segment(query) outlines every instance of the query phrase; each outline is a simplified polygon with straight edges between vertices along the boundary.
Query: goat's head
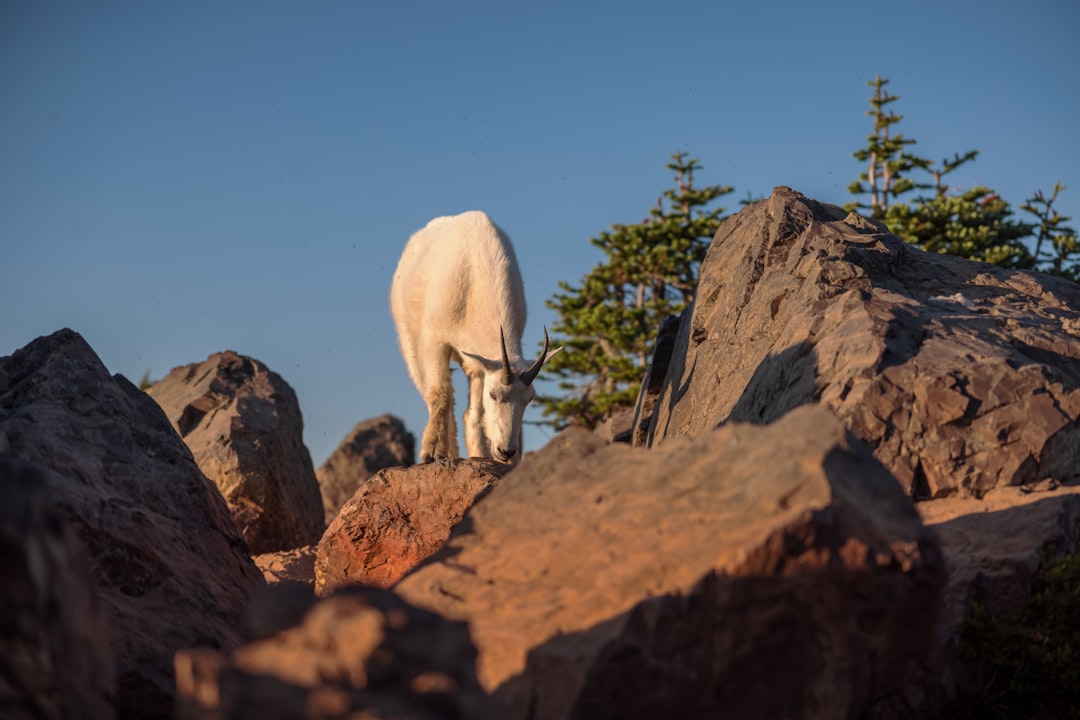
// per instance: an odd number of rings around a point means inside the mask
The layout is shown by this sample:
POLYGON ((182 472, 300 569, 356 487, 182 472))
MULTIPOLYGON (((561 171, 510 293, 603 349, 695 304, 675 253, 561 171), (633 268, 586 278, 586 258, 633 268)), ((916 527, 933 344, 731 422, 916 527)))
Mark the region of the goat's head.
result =
POLYGON ((491 364, 487 366, 483 384, 482 409, 482 421, 484 434, 489 446, 490 457, 498 462, 513 464, 520 460, 523 413, 526 407, 535 397, 535 390, 532 385, 543 364, 562 348, 548 352, 548 335, 545 327, 544 334, 545 338, 543 350, 533 363, 525 370, 518 372, 510 362, 503 332, 500 327, 500 338, 502 358, 501 364, 491 364))

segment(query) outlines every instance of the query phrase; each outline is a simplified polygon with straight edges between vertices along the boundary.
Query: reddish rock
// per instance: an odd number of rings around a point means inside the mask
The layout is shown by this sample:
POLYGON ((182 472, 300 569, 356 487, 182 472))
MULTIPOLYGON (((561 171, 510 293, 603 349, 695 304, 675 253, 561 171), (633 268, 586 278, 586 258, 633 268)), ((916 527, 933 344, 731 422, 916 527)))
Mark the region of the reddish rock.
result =
POLYGON ((159 718, 172 716, 174 699, 172 660, 176 650, 197 646, 232 647, 239 643, 244 614, 252 590, 263 581, 219 492, 200 470, 156 403, 121 375, 110 376, 93 351, 76 332, 64 330, 36 340, 8 357, 0 358, 0 433, 13 455, 50 469, 50 489, 58 508, 84 544, 99 600, 106 610, 118 679, 117 716, 127 718, 159 718))
POLYGON ((796 406, 819 401, 831 408, 898 478, 907 492, 916 497, 979 496, 994 487, 1034 482, 1050 477, 1062 482, 1080 478, 1080 285, 1039 273, 1004 270, 991 265, 922 252, 861 217, 809 199, 789 189, 777 188, 769 199, 751 205, 722 224, 703 263, 695 303, 684 313, 645 446, 654 446, 669 437, 702 435, 724 421, 767 423, 796 406))
POLYGON ((43 467, 0 452, 0 619, 0 713, 8 720, 57 720, 80 717, 104 719, 116 717, 116 684, 107 623, 89 571, 89 559, 52 496, 50 486, 64 481, 43 467))
POLYGON ((922 678, 921 669, 935 649, 934 624, 944 570, 939 548, 896 481, 827 409, 812 406, 796 409, 768 427, 732 424, 692 440, 675 439, 649 451, 607 441, 581 429, 566 430, 540 451, 531 454, 475 507, 442 549, 394 587, 407 601, 466 622, 479 651, 478 672, 482 686, 495 693, 499 718, 646 718, 669 717, 810 718, 860 717, 922 678))
POLYGON ((314 565, 317 552, 317 545, 310 545, 301 548, 257 555, 252 558, 268 583, 293 582, 304 584, 314 589, 314 565))
POLYGON ((415 437, 406 430, 402 421, 390 414, 360 422, 345 438, 338 447, 316 472, 322 495, 326 524, 330 523, 343 505, 367 479, 380 470, 392 467, 412 465, 415 461, 415 437))
POLYGON ((475 670, 476 653, 463 623, 449 621, 411 606, 384 589, 351 587, 339 590, 310 607, 296 625, 267 638, 246 645, 229 654, 210 650, 181 651, 175 658, 180 720, 263 720, 267 718, 309 718, 321 720, 353 718, 429 720, 441 719, 481 720, 490 717, 490 701, 477 682, 475 670))
POLYGON ((217 485, 238 523, 252 553, 259 554, 300 547, 317 542, 325 526, 320 494, 309 453, 303 443, 303 423, 299 403, 291 387, 278 375, 257 360, 229 351, 212 355, 206 361, 173 369, 147 391, 160 405, 193 454, 201 470, 217 485))
POLYGON ((320 594, 347 583, 364 583, 381 587, 390 587, 407 572, 441 547, 466 511, 495 484, 510 466, 490 461, 445 459, 406 468, 392 468, 381 471, 364 483, 333 520, 319 543, 315 567, 315 589, 320 594))

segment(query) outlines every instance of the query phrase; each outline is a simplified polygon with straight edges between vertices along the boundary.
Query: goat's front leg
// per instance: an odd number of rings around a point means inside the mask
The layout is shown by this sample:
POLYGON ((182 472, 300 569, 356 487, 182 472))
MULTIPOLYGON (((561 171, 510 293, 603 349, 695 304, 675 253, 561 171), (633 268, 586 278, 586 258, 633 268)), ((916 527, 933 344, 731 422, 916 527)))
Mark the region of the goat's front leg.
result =
POLYGON ((483 430, 483 374, 477 374, 468 376, 469 386, 469 402, 463 417, 465 429, 465 439, 468 457, 476 457, 485 458, 490 456, 483 430))
POLYGON ((425 380, 431 379, 425 388, 423 395, 430 416, 422 437, 420 461, 427 464, 437 458, 458 458, 456 427, 453 411, 453 388, 448 356, 426 368, 425 380))

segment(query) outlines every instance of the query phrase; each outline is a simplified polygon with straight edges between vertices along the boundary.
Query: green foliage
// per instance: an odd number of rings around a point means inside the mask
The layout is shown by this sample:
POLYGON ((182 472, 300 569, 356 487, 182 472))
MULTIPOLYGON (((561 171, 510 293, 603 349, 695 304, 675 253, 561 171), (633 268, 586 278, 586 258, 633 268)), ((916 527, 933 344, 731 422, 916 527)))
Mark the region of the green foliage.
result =
POLYGON ((1007 203, 988 187, 976 186, 957 195, 940 194, 929 198, 919 198, 911 205, 896 203, 890 206, 881 218, 893 233, 910 243, 930 252, 950 254, 1012 268, 1031 268, 1035 260, 1023 242, 1024 238, 1029 237, 1034 226, 1011 220, 1012 211, 1007 203))
POLYGON ((139 390, 145 391, 149 389, 156 381, 150 379, 150 373, 149 369, 145 371, 138 384, 139 390))
POLYGON ((1034 256, 1036 262, 1044 264, 1040 269, 1045 269, 1054 274, 1064 276, 1076 281, 1080 281, 1080 264, 1074 256, 1080 254, 1076 230, 1064 224, 1072 218, 1068 216, 1062 216, 1053 208, 1053 204, 1065 186, 1055 182, 1052 194, 1047 199, 1041 191, 1036 191, 1032 198, 1027 199, 1021 209, 1035 216, 1038 221, 1034 256))
POLYGON ((906 175, 914 169, 927 167, 927 161, 911 154, 906 149, 917 142, 900 134, 893 134, 893 127, 904 118, 891 110, 886 111, 887 106, 899 99, 899 95, 891 95, 884 88, 890 81, 877 76, 867 84, 875 89, 870 101, 871 109, 865 113, 873 118, 873 133, 867 137, 868 146, 853 153, 856 159, 867 164, 867 171, 859 174, 859 180, 849 185, 849 192, 856 195, 870 194, 870 204, 855 203, 849 209, 868 209, 876 219, 882 219, 892 200, 912 190, 930 186, 917 184, 906 175))
POLYGON ((1075 279, 1080 278, 1080 254, 1075 231, 1063 224, 1069 220, 1052 209, 1052 205, 1062 187, 1058 184, 1049 199, 1039 191, 1020 208, 1038 218, 1037 225, 1014 220, 1011 206, 989 187, 977 186, 965 191, 953 191, 946 181, 947 175, 977 158, 978 150, 971 150, 937 164, 911 152, 915 140, 896 133, 896 126, 903 118, 888 107, 900 97, 885 91, 888 81, 878 76, 868 84, 873 88, 868 114, 874 119, 873 133, 867 137, 867 146, 854 152, 853 156, 868 167, 849 188, 850 193, 869 199, 847 204, 846 209, 864 211, 883 222, 902 239, 927 251, 950 254, 1012 268, 1036 268, 1075 279), (1035 251, 1029 250, 1029 242, 1036 230, 1035 251))
POLYGON ((634 404, 659 324, 667 315, 679 313, 692 301, 697 284, 697 270, 721 221, 724 208, 708 208, 714 200, 732 191, 732 187, 716 185, 699 188, 694 186, 694 173, 702 168, 698 161, 678 151, 666 167, 675 173, 675 187, 664 192, 646 219, 636 225, 614 225, 591 241, 606 257, 576 285, 560 282, 561 290, 545 303, 560 316, 552 328, 552 343, 565 349, 544 366, 544 376, 557 378, 562 396, 538 396, 537 401, 549 423, 557 429, 573 423, 592 428, 615 413, 634 404))
POLYGON ((1017 617, 1009 619, 994 618, 982 605, 972 605, 963 623, 958 648, 961 658, 976 669, 974 687, 962 685, 944 717, 978 720, 1021 720, 1027 718, 1080 718, 1080 564, 1080 551, 1064 557, 1045 552, 1033 582, 1032 594, 1026 606, 1017 617))
MULTIPOLYGON (((699 266, 725 209, 707 206, 733 189, 727 186, 693 187, 694 172, 702 166, 679 151, 666 166, 675 173, 675 188, 665 191, 646 219, 635 225, 614 225, 591 241, 606 257, 575 286, 565 282, 546 304, 560 315, 553 329, 553 341, 566 349, 544 367, 545 378, 557 380, 562 396, 541 396, 537 399, 547 423, 558 429, 572 423, 593 427, 619 411, 633 406, 652 349, 658 326, 665 316, 681 312, 693 299, 699 266)), ((1012 206, 990 187, 977 185, 967 190, 955 189, 947 182, 952 173, 976 159, 978 151, 973 149, 936 163, 913 152, 916 141, 897 131, 903 117, 892 109, 899 96, 886 91, 889 80, 875 76, 868 114, 874 123, 866 145, 852 154, 866 168, 848 190, 859 199, 844 206, 882 221, 903 240, 930 252, 945 253, 1013 268, 1035 268, 1080 281, 1080 246, 1076 232, 1053 206, 1064 187, 1057 183, 1048 198, 1039 190, 1019 208, 1034 218, 1034 223, 1014 219, 1012 206)), ((755 199, 749 192, 741 205, 751 204, 755 199)))

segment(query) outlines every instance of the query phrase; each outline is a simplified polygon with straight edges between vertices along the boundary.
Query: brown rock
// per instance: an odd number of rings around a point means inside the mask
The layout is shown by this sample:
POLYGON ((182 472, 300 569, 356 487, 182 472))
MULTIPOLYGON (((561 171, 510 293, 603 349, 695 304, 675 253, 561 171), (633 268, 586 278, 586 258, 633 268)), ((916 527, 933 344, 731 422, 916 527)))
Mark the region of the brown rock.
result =
POLYGON ((374 588, 342 588, 309 609, 299 624, 272 637, 246 645, 231 653, 203 650, 180 652, 176 659, 180 720, 262 720, 266 718, 385 718, 482 720, 490 716, 488 699, 475 678, 475 652, 464 625, 412 607, 389 592, 374 588))
POLYGON ((920 497, 977 496, 996 486, 1033 482, 1049 476, 1063 482, 1080 476, 1080 286, 1067 280, 921 252, 857 215, 810 200, 787 188, 776 188, 771 197, 748 207, 722 224, 702 265, 695 303, 684 314, 647 443, 654 446, 666 438, 707 433, 719 423, 731 421, 770 422, 795 406, 818 401, 833 409, 895 475, 909 494, 920 497))
POLYGON ((314 544, 295 549, 257 555, 252 558, 268 583, 295 582, 307 585, 314 589, 314 565, 318 547, 314 544))
POLYGON ((235 518, 253 555, 300 547, 317 542, 325 526, 319 490, 310 457, 302 439, 303 425, 299 404, 290 385, 258 361, 229 351, 213 354, 204 362, 175 368, 150 388, 149 394, 161 405, 170 421, 191 450, 200 468, 219 488, 235 518))
POLYGON ((1020 610, 1029 599, 1032 580, 1039 565, 1042 553, 1049 551, 1060 554, 1075 553, 1080 523, 1080 486, 1057 487, 1053 482, 1033 491, 1017 487, 997 487, 980 499, 951 498, 919 503, 918 508, 925 524, 938 534, 949 570, 940 625, 942 638, 955 638, 962 620, 972 602, 977 601, 997 617, 1010 617, 1020 610))
POLYGON ((102 719, 116 717, 116 681, 106 619, 96 595, 85 552, 51 495, 50 485, 64 482, 42 466, 22 461, 9 454, 0 454, 0 619, 0 710, 7 720, 39 720, 83 717, 102 719))
POLYGON ((315 566, 316 592, 320 595, 346 583, 364 583, 381 587, 390 587, 407 572, 440 548, 469 507, 487 492, 511 466, 484 460, 444 460, 405 468, 392 468, 381 471, 364 483, 333 520, 319 543, 315 566))
POLYGON ((238 644, 244 611, 253 588, 263 582, 219 493, 199 469, 157 404, 122 376, 110 376, 93 351, 76 332, 64 330, 36 340, 8 357, 0 358, 0 431, 13 455, 51 469, 51 490, 57 505, 83 543, 100 600, 106 609, 118 678, 117 715, 126 718, 156 718, 172 716, 174 692, 172 657, 178 649, 206 645, 229 648, 238 644))
POLYGON ((321 491, 327 526, 332 521, 342 506, 366 480, 380 470, 392 467, 412 465, 415 461, 415 437, 406 430, 402 421, 390 414, 360 422, 316 472, 321 491))
POLYGON ((446 546, 394 588, 405 600, 467 622, 479 652, 478 672, 482 686, 495 693, 500 718, 857 717, 910 682, 932 649, 935 609, 944 572, 939 549, 896 482, 826 409, 813 406, 795 410, 768 427, 732 424, 696 439, 676 439, 650 451, 609 443, 579 428, 566 431, 529 457, 472 509, 446 546))

